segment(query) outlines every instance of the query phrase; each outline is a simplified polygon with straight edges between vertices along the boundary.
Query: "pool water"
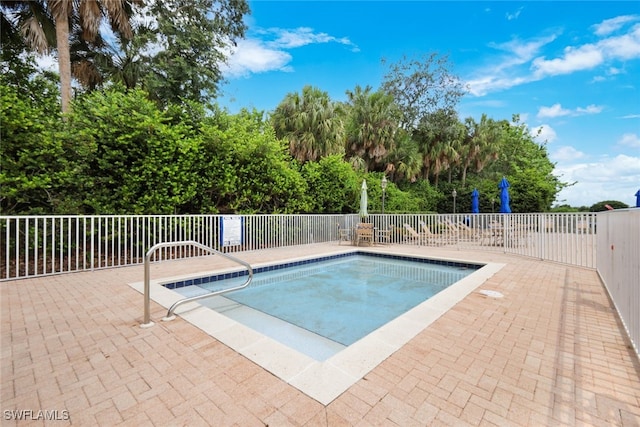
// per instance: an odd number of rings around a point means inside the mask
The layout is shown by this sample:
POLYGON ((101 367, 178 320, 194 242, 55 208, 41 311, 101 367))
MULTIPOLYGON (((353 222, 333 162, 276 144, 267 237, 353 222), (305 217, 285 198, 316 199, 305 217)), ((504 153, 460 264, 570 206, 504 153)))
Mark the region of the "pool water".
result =
MULTIPOLYGON (((357 341, 475 271, 478 266, 458 265, 452 266, 360 254, 286 268, 256 273, 250 286, 242 290, 200 301, 200 303, 318 360, 324 360, 357 341)), ((247 280, 245 276, 174 289, 186 297, 235 286, 247 280)))

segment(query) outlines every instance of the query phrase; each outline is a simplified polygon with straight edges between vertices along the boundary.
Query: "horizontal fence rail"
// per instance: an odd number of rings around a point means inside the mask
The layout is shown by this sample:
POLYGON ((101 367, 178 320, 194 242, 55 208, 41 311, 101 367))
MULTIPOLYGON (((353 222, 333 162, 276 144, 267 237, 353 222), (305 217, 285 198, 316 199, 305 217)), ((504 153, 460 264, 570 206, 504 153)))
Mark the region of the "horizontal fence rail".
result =
MULTIPOLYGON (((190 240, 223 252, 236 252, 337 241, 340 228, 350 235, 361 220, 357 215, 162 215, 82 216, 0 216, 0 281, 53 274, 143 264, 146 250, 159 243, 190 240), (229 224, 237 227, 235 240, 225 240, 229 230, 229 224)), ((596 214, 574 214, 371 214, 364 220, 374 224, 377 240, 384 243, 430 246, 451 246, 463 249, 494 250, 591 268, 596 267, 596 214)), ((165 248, 154 255, 153 261, 201 256, 192 246, 165 248)))

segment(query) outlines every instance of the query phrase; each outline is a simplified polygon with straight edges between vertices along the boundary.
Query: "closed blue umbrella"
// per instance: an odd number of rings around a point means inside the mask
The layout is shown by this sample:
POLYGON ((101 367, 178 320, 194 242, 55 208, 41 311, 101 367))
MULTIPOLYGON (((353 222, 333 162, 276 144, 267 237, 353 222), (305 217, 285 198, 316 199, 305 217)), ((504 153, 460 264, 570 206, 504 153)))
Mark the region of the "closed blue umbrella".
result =
POLYGON ((636 207, 640 207, 640 190, 638 190, 635 195, 636 197, 636 207))
POLYGON ((511 213, 511 209, 509 205, 510 200, 508 187, 509 189, 510 185, 505 177, 503 177, 499 184, 500 192, 500 213, 511 213))
POLYGON ((471 211, 473 213, 478 213, 480 212, 479 205, 479 193, 477 189, 474 189, 471 195, 472 196, 471 211))

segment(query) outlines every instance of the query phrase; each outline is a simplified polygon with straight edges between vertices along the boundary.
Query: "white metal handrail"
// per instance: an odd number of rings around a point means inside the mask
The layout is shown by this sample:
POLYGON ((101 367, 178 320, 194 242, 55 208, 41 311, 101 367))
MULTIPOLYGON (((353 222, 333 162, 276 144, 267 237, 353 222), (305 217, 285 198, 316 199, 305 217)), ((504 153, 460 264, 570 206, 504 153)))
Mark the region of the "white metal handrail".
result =
POLYGON ((163 320, 171 320, 175 317, 173 314, 176 308, 182 304, 242 289, 248 286, 251 282, 253 278, 253 270, 250 264, 233 256, 221 252, 194 241, 181 241, 177 242, 167 242, 159 243, 150 248, 145 255, 144 268, 144 320, 140 327, 148 327, 154 325, 150 318, 150 263, 151 257, 157 250, 170 247, 187 246, 194 247, 210 253, 219 255, 245 266, 248 270, 248 278, 246 282, 239 286, 202 295, 193 297, 185 298, 174 303, 170 308, 166 316, 163 320))

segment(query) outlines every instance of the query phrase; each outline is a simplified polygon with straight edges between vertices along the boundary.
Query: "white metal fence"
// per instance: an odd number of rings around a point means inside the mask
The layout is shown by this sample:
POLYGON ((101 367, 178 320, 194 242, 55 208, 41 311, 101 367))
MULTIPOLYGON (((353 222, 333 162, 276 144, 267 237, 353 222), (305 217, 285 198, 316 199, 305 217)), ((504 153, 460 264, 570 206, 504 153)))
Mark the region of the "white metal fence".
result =
POLYGON ((398 243, 411 243, 429 246, 453 246, 464 249, 494 250, 590 268, 596 268, 596 215, 591 213, 563 213, 561 214, 478 214, 371 215, 370 219, 378 229, 389 229, 390 241, 398 243))
POLYGON ((619 210, 602 213, 598 215, 597 255, 598 259, 597 270, 612 300, 632 342, 636 353, 640 357, 640 208, 635 209, 619 210))
MULTIPOLYGON (((78 271, 139 264, 143 263, 146 251, 157 243, 192 240, 221 251, 234 252, 329 241, 335 238, 337 221, 342 217, 322 215, 258 215, 242 216, 242 245, 222 247, 222 215, 172 215, 132 216, 119 216, 0 216, 0 281, 65 272, 78 271)), ((202 252, 191 247, 166 248, 157 253, 153 260, 198 256, 202 252)))
MULTIPOLYGON (((140 216, 125 215, 121 216, 0 216, 0 281, 66 272, 89 270, 143 263, 146 251, 156 243, 192 240, 220 251, 233 252, 325 242, 338 240, 338 227, 352 232, 360 220, 357 215, 247 215, 231 217, 241 220, 241 241, 239 245, 223 246, 223 223, 229 216, 215 215, 156 215, 140 216)), ((368 216, 367 221, 374 223, 379 238, 386 243, 457 247, 501 251, 581 266, 595 268, 595 244, 596 216, 592 214, 459 214, 453 215, 425 214, 383 215, 376 214, 368 216)), ((199 250, 188 247, 163 249, 153 260, 196 256, 202 255, 199 250)))

